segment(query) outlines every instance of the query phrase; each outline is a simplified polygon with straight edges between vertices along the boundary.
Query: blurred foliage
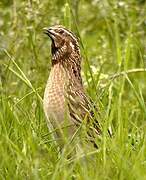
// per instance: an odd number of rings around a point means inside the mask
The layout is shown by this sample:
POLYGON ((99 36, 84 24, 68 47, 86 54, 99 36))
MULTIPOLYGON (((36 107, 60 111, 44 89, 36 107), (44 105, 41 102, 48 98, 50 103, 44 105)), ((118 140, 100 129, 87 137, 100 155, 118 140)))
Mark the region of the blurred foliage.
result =
MULTIPOLYGON (((54 150, 42 143, 42 136, 47 130, 41 103, 35 90, 42 96, 51 66, 50 41, 43 33, 43 27, 48 27, 55 24, 62 24, 71 29, 79 37, 82 55, 82 69, 83 81, 88 94, 94 101, 98 100, 100 105, 103 109, 105 118, 112 127, 116 135, 112 143, 108 140, 107 165, 103 159, 104 151, 93 160, 97 165, 99 171, 95 172, 91 171, 88 175, 91 179, 95 179, 94 173, 101 176, 104 179, 109 179, 115 176, 120 179, 144 179, 145 175, 145 125, 146 113, 145 109, 146 93, 146 73, 130 73, 127 78, 123 76, 111 81, 109 86, 109 76, 129 69, 146 68, 146 0, 127 0, 123 1, 113 0, 53 0, 0 0, 0 6, 0 97, 0 119, 3 119, 0 129, 0 134, 4 137, 0 139, 1 146, 0 151, 4 159, 1 165, 8 164, 3 170, 3 174, 10 172, 6 179, 13 179, 10 175, 14 175, 15 167, 15 154, 17 154, 16 162, 17 168, 16 172, 26 179, 30 169, 36 173, 35 168, 41 164, 40 173, 44 177, 50 177, 49 174, 54 173, 55 166, 57 161, 54 150), (18 76, 24 73, 27 78, 26 83, 18 76), (50 164, 46 162, 48 151, 51 153, 50 164), (135 159, 138 153, 139 160, 135 159), (38 148, 40 152, 35 152, 38 148), (35 88, 30 89, 31 85, 35 88), (16 65, 20 66, 20 70, 16 65)), ((86 165, 81 161, 80 167, 77 162, 76 174, 77 180, 87 175, 86 165)), ((90 168, 95 171, 95 166, 89 164, 90 168)), ((65 173, 61 176, 65 177, 65 173)))
MULTIPOLYGON (((101 1, 96 0, 92 1, 85 0, 77 1, 70 1, 71 16, 69 18, 73 31, 78 33, 77 27, 79 31, 89 60, 92 65, 98 69, 102 65, 104 65, 103 72, 107 73, 115 72, 119 67, 119 63, 124 62, 125 55, 125 51, 128 41, 130 41, 130 52, 128 66, 127 68, 144 67, 145 61, 145 37, 146 24, 145 20, 146 16, 145 11, 145 1, 128 0, 126 1, 109 1, 105 0, 101 1), (118 62, 118 51, 120 51, 121 56, 120 57, 122 62, 118 62), (116 50, 118 45, 119 50, 116 50)), ((65 24, 64 17, 65 1, 46 1, 40 2, 39 0, 17 1, 18 0, 11 1, 6 0, 0 2, 0 14, 1 18, 0 23, 0 36, 1 48, 7 49, 10 54, 15 57, 18 64, 28 76, 29 79, 37 86, 42 86, 47 75, 46 66, 48 67, 50 56, 50 51, 48 43, 42 32, 42 27, 58 24, 65 24), (39 77, 43 75, 44 79, 39 77)), ((1 49, 1 64, 4 62, 8 65, 9 60, 1 49)), ((9 83, 9 78, 6 79, 9 83)))

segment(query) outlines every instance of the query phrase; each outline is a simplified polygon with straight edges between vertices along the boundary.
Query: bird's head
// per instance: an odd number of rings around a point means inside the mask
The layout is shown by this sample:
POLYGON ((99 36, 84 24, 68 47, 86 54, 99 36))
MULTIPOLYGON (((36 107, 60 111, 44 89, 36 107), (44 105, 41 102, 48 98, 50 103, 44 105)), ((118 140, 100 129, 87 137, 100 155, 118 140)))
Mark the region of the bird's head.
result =
POLYGON ((53 60, 65 59, 74 54, 80 56, 79 46, 78 41, 76 37, 72 32, 68 30, 64 27, 59 25, 48 28, 44 28, 44 33, 48 35, 51 38, 52 42, 52 54, 53 60))

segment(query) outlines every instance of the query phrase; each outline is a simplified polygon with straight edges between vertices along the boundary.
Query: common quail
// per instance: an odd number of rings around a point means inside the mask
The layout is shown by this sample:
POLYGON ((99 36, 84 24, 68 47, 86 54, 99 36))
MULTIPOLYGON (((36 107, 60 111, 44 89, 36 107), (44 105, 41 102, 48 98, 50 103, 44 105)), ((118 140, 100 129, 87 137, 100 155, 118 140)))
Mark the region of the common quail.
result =
POLYGON ((52 58, 51 60, 52 64, 50 73, 45 90, 43 104, 46 117, 50 120, 52 124, 54 129, 60 129, 56 131, 58 136, 60 137, 63 128, 69 129, 67 131, 67 136, 72 136, 75 132, 78 127, 85 121, 88 127, 87 129, 87 133, 89 137, 93 136, 96 134, 100 134, 100 130, 99 125, 97 121, 94 116, 93 109, 92 111, 93 105, 90 99, 86 95, 83 86, 81 75, 81 58, 79 44, 77 39, 75 35, 70 31, 64 27, 59 25, 48 28, 44 28, 44 33, 50 37, 52 41, 51 48, 51 52, 52 58))

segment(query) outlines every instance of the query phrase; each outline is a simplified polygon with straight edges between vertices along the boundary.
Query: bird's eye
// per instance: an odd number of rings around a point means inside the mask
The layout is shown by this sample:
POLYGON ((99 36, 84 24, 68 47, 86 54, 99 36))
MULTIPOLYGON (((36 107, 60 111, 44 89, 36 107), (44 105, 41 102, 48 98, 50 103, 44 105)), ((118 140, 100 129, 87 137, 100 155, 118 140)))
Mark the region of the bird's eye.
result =
POLYGON ((59 34, 63 34, 65 32, 61 29, 57 32, 59 32, 59 34))

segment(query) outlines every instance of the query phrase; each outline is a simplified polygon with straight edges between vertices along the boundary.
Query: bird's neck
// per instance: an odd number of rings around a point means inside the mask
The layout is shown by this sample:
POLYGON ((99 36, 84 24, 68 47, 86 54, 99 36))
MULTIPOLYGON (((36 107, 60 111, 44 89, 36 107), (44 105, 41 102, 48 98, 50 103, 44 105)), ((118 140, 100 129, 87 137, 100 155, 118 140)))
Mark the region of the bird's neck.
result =
POLYGON ((63 57, 60 58, 59 56, 57 60, 57 58, 55 59, 52 58, 52 67, 56 66, 57 65, 61 66, 65 71, 70 81, 76 81, 78 83, 82 84, 81 71, 81 58, 80 54, 75 54, 73 53, 71 54, 67 56, 67 55, 63 57))

